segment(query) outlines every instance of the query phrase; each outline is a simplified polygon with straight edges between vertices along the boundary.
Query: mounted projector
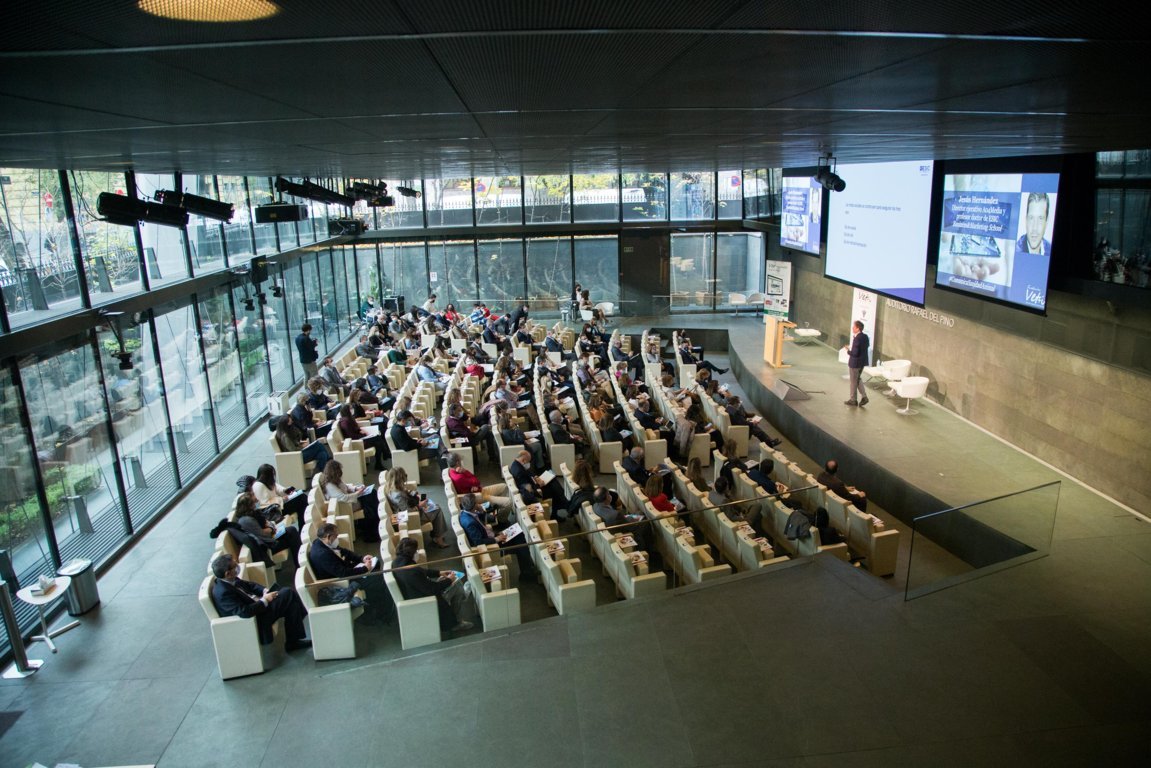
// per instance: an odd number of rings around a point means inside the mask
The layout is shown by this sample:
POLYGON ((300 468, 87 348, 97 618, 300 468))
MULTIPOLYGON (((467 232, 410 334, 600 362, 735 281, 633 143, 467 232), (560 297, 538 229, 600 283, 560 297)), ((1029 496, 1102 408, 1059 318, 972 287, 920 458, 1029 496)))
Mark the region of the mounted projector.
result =
POLYGON ((156 198, 165 205, 182 207, 192 214, 225 222, 230 222, 234 215, 234 208, 233 204, 178 191, 160 190, 156 192, 156 198))
POLYGON ((330 219, 328 223, 329 232, 329 236, 333 237, 340 236, 357 236, 365 231, 365 223, 359 220, 350 218, 343 218, 339 219, 330 219))
POLYGON ((829 154, 824 157, 820 157, 818 161, 817 171, 813 178, 818 183, 825 189, 834 192, 841 192, 845 190, 846 184, 844 180, 835 173, 836 163, 836 159, 833 155, 829 154))
POLYGON ((366 204, 370 207, 393 207, 395 204, 395 197, 388 195, 385 195, 367 199, 366 204))
POLYGON ((97 203, 97 211, 109 223, 126 226, 134 226, 138 223, 146 223, 169 226, 182 227, 187 224, 189 214, 183 209, 178 207, 133 199, 126 196, 106 192, 98 194, 97 203))
POLYGON ((275 223, 300 221, 308 219, 308 211, 307 206, 300 204, 272 203, 256 206, 254 213, 256 223, 275 223))

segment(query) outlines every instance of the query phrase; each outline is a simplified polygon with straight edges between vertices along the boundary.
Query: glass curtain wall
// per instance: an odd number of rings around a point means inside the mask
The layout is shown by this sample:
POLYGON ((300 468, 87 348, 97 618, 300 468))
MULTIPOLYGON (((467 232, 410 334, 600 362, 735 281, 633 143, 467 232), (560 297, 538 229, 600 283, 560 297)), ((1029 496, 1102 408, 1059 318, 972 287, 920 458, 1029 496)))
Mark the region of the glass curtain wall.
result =
POLYGON ((424 183, 419 179, 387 179, 388 191, 395 201, 395 205, 376 209, 379 228, 385 229, 406 228, 418 228, 424 226, 422 191, 424 183), (401 187, 419 195, 406 195, 398 191, 401 187))
MULTIPOLYGON (((596 174, 574 174, 572 180, 573 219, 576 223, 593 222, 611 222, 620 220, 620 201, 619 178, 615 173, 598 173, 596 174)), ((635 198, 637 193, 630 193, 629 198, 635 198)))
MULTIPOLYGON (((256 207, 276 202, 276 195, 269 177, 247 177, 248 192, 252 209, 253 222, 256 207)), ((256 254, 275 253, 279 248, 277 238, 276 223, 254 223, 253 225, 256 254)))
POLYGON ((571 219, 571 186, 570 177, 566 175, 544 175, 542 176, 527 176, 524 180, 524 219, 526 224, 557 223, 568 223, 571 219))
POLYGON ((97 198, 102 191, 127 196, 127 183, 124 174, 114 173, 75 171, 68 174, 84 267, 91 303, 97 305, 142 291, 140 261, 137 251, 136 234, 133 227, 113 225, 102 220, 97 210, 97 198))
POLYGON ((507 239, 477 240, 479 288, 480 299, 495 311, 508 312, 512 311, 515 298, 525 296, 525 277, 523 240, 519 238, 507 239))
MULTIPOLYGON (((142 222, 138 225, 140 233, 149 286, 155 287, 185 279, 190 277, 185 246, 184 229, 142 222)), ((136 174, 137 197, 155 202, 157 190, 173 191, 176 178, 171 174, 136 174)), ((192 227, 191 218, 188 227, 192 227)))
POLYGON ((671 311, 696 311, 713 309, 717 279, 713 277, 713 266, 715 235, 709 232, 695 233, 675 233, 671 234, 670 275, 671 311))
POLYGON ((406 301, 421 304, 426 300, 429 290, 426 245, 423 241, 381 244, 381 260, 385 274, 391 278, 391 284, 397 295, 406 297, 406 301))
POLYGON ((717 200, 717 218, 721 220, 731 220, 743 218, 743 178, 740 169, 721 171, 717 174, 716 196, 717 200))
POLYGON ((550 238, 530 238, 526 242, 527 276, 529 310, 534 313, 558 314, 562 302, 569 302, 573 284, 572 237, 554 237, 550 238))
MULTIPOLYGON (((186 228, 193 270, 198 275, 224 268, 225 261, 223 224, 218 220, 191 214, 186 228)), ((211 199, 220 199, 216 187, 216 177, 209 175, 185 175, 180 178, 183 192, 211 199)))
POLYGON ((715 174, 710 172, 679 172, 671 174, 671 221, 693 220, 707 220, 715 218, 715 174))
POLYGON ((255 255, 252 228, 252 215, 249 205, 244 176, 217 176, 218 199, 235 206, 232 221, 222 224, 228 263, 236 265, 245 263, 255 255))
POLYGON ((390 295, 390 284, 382 284, 379 266, 378 246, 374 244, 355 245, 355 260, 354 267, 361 304, 369 298, 378 306, 383 296, 390 295))
POLYGON ((181 479, 185 481, 195 476, 218 452, 213 428, 207 380, 200 346, 201 340, 194 306, 188 305, 161 314, 156 319, 162 373, 165 383, 176 450, 176 457, 181 479))
MULTIPOLYGON (((295 262, 282 268, 281 284, 283 285, 283 314, 280 316, 286 320, 280 335, 283 340, 283 352, 280 356, 280 366, 276 358, 272 357, 272 372, 275 390, 288 390, 292 382, 303 374, 294 342, 305 321, 305 312, 304 289, 300 262, 295 262)), ((322 335, 322 325, 312 322, 313 327, 311 337, 318 340, 322 335)))
POLYGON ((115 460, 108 428, 109 417, 102 374, 89 335, 70 339, 66 350, 38 359, 20 370, 50 518, 62 559, 66 561, 74 557, 97 557, 110 549, 129 533, 116 478, 115 460))
POLYGON ((473 182, 475 195, 474 200, 476 225, 506 225, 523 223, 523 216, 521 178, 517 176, 475 178, 473 182))
POLYGON ((765 254, 763 236, 757 232, 726 232, 717 234, 716 245, 715 284, 717 309, 731 307, 730 296, 732 292, 741 293, 746 296, 763 291, 764 267, 765 254))
POLYGON ((578 281, 589 293, 591 300, 596 303, 609 302, 616 304, 616 314, 626 313, 626 308, 620 306, 619 252, 618 237, 614 235, 596 235, 592 236, 576 236, 573 241, 574 251, 574 281, 578 281))
POLYGON ((621 177, 622 190, 621 190, 623 221, 668 220, 668 182, 666 174, 639 173, 623 173, 621 177))
POLYGON ((437 305, 443 308, 452 303, 458 311, 465 307, 469 309, 478 298, 478 288, 475 265, 475 245, 473 240, 462 240, 458 241, 431 241, 428 245, 429 267, 428 276, 432 291, 437 292, 437 305))
POLYGON ((0 286, 11 327, 17 327, 44 320, 81 307, 80 288, 76 273, 76 260, 58 171, 36 169, 0 168, 0 203, 3 207, 0 217, 0 286))
POLYGON ((255 303, 252 311, 248 311, 243 302, 243 294, 239 284, 233 284, 231 289, 233 306, 236 313, 236 341, 238 346, 241 377, 248 404, 246 411, 250 422, 256 420, 266 412, 268 395, 271 391, 269 360, 270 352, 273 348, 279 363, 283 364, 284 345, 273 329, 269 329, 267 353, 264 339, 266 318, 275 317, 276 305, 280 300, 269 294, 267 304, 262 307, 255 303))
POLYGON ((222 287, 200 299, 198 306, 202 326, 201 337, 207 369, 208 383, 213 405, 212 409, 217 437, 221 447, 231 443, 243 430, 248 423, 240 374, 240 359, 230 292, 226 287, 222 287))
POLYGON ((451 178, 449 179, 425 179, 424 184, 424 200, 427 213, 427 223, 428 227, 447 226, 469 226, 473 224, 472 195, 472 180, 468 178, 451 178))

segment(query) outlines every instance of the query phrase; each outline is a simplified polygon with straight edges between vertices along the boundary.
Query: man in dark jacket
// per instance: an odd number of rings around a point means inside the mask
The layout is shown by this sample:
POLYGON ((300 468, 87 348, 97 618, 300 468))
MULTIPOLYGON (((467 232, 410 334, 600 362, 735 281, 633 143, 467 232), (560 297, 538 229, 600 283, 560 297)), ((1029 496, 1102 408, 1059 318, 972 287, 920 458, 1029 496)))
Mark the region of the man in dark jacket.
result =
POLYGON ((216 579, 212 592, 212 600, 221 615, 256 619, 261 644, 270 644, 273 639, 272 627, 279 618, 285 619, 286 651, 310 647, 311 643, 306 637, 304 622, 307 612, 297 594, 289 589, 267 590, 261 585, 238 578, 238 565, 232 555, 224 554, 212 560, 212 571, 216 579))
POLYGON ((849 345, 845 345, 844 349, 848 350, 849 390, 850 396, 844 405, 853 406, 864 406, 869 402, 866 393, 860 382, 861 370, 868 364, 869 356, 869 338, 864 331, 863 323, 858 320, 853 323, 854 334, 849 345), (857 401, 857 392, 863 395, 857 401))
POLYGON ((318 374, 317 362, 318 358, 318 340, 311 338, 310 334, 313 327, 308 323, 304 323, 301 328, 301 332, 295 339, 299 360, 303 368, 305 382, 318 374))
POLYGON ((415 558, 419 544, 411 537, 405 537, 397 543, 396 556, 391 565, 394 577, 402 595, 408 600, 434 596, 437 601, 441 631, 465 631, 475 626, 470 622, 460 618, 466 597, 463 579, 458 579, 455 571, 437 571, 416 566, 415 558))
POLYGON ((361 557, 351 550, 338 546, 338 527, 332 523, 325 523, 319 527, 317 534, 308 551, 308 561, 317 579, 355 579, 362 587, 367 597, 367 607, 362 621, 369 623, 388 622, 394 611, 394 604, 379 571, 378 559, 369 555, 361 557))

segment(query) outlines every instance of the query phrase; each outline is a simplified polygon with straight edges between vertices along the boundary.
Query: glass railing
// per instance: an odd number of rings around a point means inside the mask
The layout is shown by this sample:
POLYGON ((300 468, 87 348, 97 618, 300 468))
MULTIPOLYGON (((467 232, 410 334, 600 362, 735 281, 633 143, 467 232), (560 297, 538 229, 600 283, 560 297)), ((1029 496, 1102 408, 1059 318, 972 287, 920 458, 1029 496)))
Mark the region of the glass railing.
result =
POLYGON ((965 505, 921 515, 913 520, 905 599, 910 600, 1046 556, 1050 550, 1058 505, 1061 481, 1054 481, 1036 487, 965 505))

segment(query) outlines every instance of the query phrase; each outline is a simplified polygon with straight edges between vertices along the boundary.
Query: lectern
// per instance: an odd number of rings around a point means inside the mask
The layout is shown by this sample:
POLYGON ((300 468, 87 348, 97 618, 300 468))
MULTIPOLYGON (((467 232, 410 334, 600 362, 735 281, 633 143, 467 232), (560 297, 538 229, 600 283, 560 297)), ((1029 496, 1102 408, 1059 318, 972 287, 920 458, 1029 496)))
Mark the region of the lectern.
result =
POLYGON ((796 323, 768 315, 765 320, 764 359, 768 364, 776 368, 791 367, 782 361, 783 342, 790 337, 785 336, 787 329, 796 328, 796 323))

